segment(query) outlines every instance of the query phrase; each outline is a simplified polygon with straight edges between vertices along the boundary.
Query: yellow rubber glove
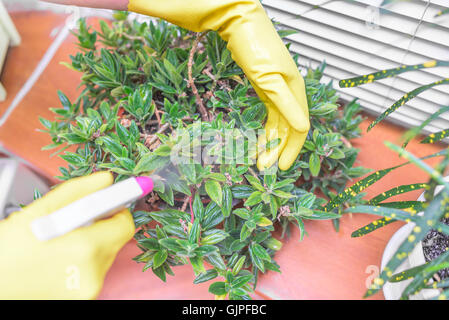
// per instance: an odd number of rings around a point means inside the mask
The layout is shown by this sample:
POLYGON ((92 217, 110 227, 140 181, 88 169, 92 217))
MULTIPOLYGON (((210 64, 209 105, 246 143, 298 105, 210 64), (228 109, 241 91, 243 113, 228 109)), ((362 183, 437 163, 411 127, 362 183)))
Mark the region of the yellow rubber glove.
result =
POLYGON ((264 146, 269 141, 279 138, 282 140, 278 146, 260 154, 257 162, 258 168, 262 170, 272 165, 279 159, 279 169, 286 170, 291 166, 297 157, 303 145, 310 127, 306 94, 304 81, 299 72, 287 49, 278 35, 259 0, 130 0, 128 10, 164 19, 183 28, 198 32, 209 30, 216 30, 224 40, 228 42, 228 49, 232 52, 232 57, 245 73, 253 85, 258 95, 267 107, 268 117, 265 127, 266 134, 259 138, 258 146, 264 146))
POLYGON ((60 237, 47 241, 41 241, 37 240, 31 230, 30 224, 32 220, 50 213, 78 199, 111 185, 113 181, 112 175, 108 172, 99 172, 89 176, 73 179, 58 186, 42 198, 37 200, 22 210, 14 213, 0 223, 0 299, 93 299, 98 295, 102 287, 106 273, 112 264, 118 251, 132 238, 135 229, 132 217, 129 211, 125 210, 108 219, 98 221, 89 226, 80 228, 60 237))

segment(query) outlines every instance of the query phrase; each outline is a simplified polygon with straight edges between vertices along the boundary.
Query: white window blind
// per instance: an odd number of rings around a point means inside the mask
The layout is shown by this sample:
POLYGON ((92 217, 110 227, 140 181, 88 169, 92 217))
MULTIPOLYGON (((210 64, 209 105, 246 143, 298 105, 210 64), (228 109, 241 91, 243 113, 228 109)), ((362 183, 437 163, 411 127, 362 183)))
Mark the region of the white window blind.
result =
MULTIPOLYGON (((292 51, 299 54, 300 65, 316 67, 324 59, 328 65, 325 71, 325 80, 334 80, 334 86, 345 100, 357 99, 369 113, 379 114, 408 92, 418 87, 443 78, 449 78, 449 67, 442 67, 406 73, 391 79, 385 79, 354 88, 339 88, 338 84, 339 80, 380 70, 396 67, 401 64, 415 64, 434 59, 449 60, 449 14, 438 17, 434 16, 442 10, 449 8, 449 0, 423 0, 397 1, 380 8, 381 0, 349 0, 343 1, 309 0, 263 0, 262 2, 271 18, 280 23, 281 28, 296 29, 298 33, 288 36, 292 51)), ((414 126, 418 125, 441 107, 449 105, 449 85, 436 87, 421 94, 386 118, 406 126, 414 126)), ((442 115, 425 128, 425 132, 435 132, 449 127, 449 113, 442 115)))

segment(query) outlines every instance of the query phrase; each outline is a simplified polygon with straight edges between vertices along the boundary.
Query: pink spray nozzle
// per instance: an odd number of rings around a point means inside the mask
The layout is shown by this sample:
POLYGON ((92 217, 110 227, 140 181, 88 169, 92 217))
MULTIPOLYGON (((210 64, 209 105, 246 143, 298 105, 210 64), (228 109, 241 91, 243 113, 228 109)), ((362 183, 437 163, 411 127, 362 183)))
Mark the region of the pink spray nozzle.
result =
POLYGON ((154 186, 153 180, 150 177, 146 176, 139 176, 135 178, 137 182, 142 190, 143 193, 142 193, 141 197, 143 197, 147 195, 153 190, 154 186))

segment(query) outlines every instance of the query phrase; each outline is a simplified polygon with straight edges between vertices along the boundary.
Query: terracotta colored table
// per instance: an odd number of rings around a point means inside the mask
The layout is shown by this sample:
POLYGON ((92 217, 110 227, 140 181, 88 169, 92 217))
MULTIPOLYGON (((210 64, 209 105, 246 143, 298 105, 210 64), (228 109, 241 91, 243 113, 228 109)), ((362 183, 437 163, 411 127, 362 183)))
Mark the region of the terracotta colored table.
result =
MULTIPOLYGON (((372 278, 380 263, 383 250, 390 237, 402 225, 398 223, 389 225, 367 236, 360 238, 350 238, 351 232, 375 219, 372 215, 355 214, 343 216, 340 233, 335 232, 330 221, 313 221, 305 223, 308 236, 299 243, 299 233, 295 228, 289 239, 284 240, 284 247, 275 257, 282 270, 281 274, 270 272, 262 276, 258 286, 256 298, 264 299, 360 299, 366 289, 366 281, 372 278)), ((59 106, 57 90, 62 90, 70 99, 78 95, 79 74, 60 65, 59 61, 69 61, 69 55, 76 52, 73 36, 69 36, 57 52, 54 58, 31 90, 0 129, 0 142, 5 148, 30 162, 41 174, 50 177, 58 174, 58 167, 65 164, 59 157, 48 158, 51 152, 41 151, 41 147, 51 142, 46 134, 37 132, 35 128, 41 128, 38 117, 52 118, 48 108, 59 106)), ((190 266, 173 268, 177 276, 170 277, 165 284, 150 272, 142 273, 141 266, 130 259, 140 252, 131 240, 120 252, 107 276, 100 299, 210 299, 211 295, 207 292, 208 284, 193 285, 193 272, 190 266)), ((36 13, 14 13, 12 17, 23 38, 23 45, 10 51, 2 79, 9 94, 8 101, 0 104, 0 115, 5 111, 14 96, 29 76, 53 39, 50 35, 54 29, 63 25, 65 17, 46 12, 36 13)), ((383 141, 397 142, 405 130, 392 124, 382 123, 361 138, 354 141, 354 145, 361 149, 357 164, 374 169, 385 168, 404 162, 383 145, 383 141)), ((427 181, 426 174, 412 166, 406 166, 393 172, 366 191, 370 197, 397 185, 427 181)), ((443 146, 421 145, 415 141, 407 149, 420 157, 440 150, 443 146)), ((421 191, 415 191, 398 197, 394 200, 416 200, 421 191)), ((364 132, 372 118, 363 123, 364 132)), ((383 299, 383 294, 379 293, 373 299, 383 299)), ((436 163, 434 158, 429 164, 436 163)))

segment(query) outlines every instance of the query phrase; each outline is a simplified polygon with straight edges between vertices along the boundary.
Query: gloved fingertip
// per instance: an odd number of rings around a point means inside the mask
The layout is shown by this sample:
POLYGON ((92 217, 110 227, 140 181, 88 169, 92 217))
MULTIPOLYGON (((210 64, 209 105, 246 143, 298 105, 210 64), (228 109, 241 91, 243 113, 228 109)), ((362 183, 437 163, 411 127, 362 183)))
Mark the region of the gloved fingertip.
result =
POLYGON ((51 213, 77 200, 97 191, 105 188, 111 185, 114 180, 112 173, 107 171, 101 171, 90 175, 81 177, 73 178, 58 185, 53 189, 42 197, 43 198, 38 199, 25 208, 28 216, 35 218, 51 213))
POLYGON ((264 150, 265 152, 266 138, 265 134, 261 134, 263 135, 259 135, 257 142, 257 154, 261 154, 264 150))
POLYGON ((82 233, 84 238, 88 238, 91 243, 96 245, 98 248, 102 248, 111 252, 118 252, 127 242, 133 238, 135 231, 135 226, 132 215, 128 209, 125 209, 109 218, 97 221, 93 224, 75 231, 82 233))
POLYGON ((257 166, 259 170, 259 171, 263 171, 271 167, 276 162, 278 158, 278 154, 274 152, 263 152, 259 157, 257 161, 257 166))
POLYGON ((308 118, 301 112, 297 112, 295 115, 290 117, 286 117, 287 120, 290 125, 293 128, 298 131, 302 133, 307 133, 310 129, 310 122, 308 118))
POLYGON ((290 169, 295 160, 295 158, 291 158, 281 157, 279 160, 279 169, 283 171, 290 169))
POLYGON ((293 149, 291 145, 287 145, 280 157, 279 160, 279 166, 280 170, 284 171, 289 169, 292 165, 296 159, 301 149, 301 146, 296 146, 293 149))
POLYGON ((108 183, 112 184, 114 179, 113 174, 109 171, 101 171, 94 173, 90 176, 94 177, 100 181, 103 181, 104 183, 108 183))
POLYGON ((90 188, 95 189, 100 189, 104 188, 113 184, 114 178, 111 172, 107 171, 99 171, 89 175, 81 177, 73 178, 63 183, 55 188, 57 189, 63 186, 67 188, 86 189, 90 188))
POLYGON ((127 209, 118 213, 111 218, 114 224, 113 228, 116 233, 119 242, 121 242, 124 244, 133 238, 135 231, 135 226, 134 221, 132 215, 128 209, 127 209))
POLYGON ((289 169, 293 164, 297 158, 300 153, 305 141, 307 137, 307 133, 302 133, 297 131, 293 131, 279 159, 279 168, 284 171, 289 169))
POLYGON ((257 166, 258 170, 262 172, 264 169, 265 171, 264 164, 259 160, 257 160, 257 166))

